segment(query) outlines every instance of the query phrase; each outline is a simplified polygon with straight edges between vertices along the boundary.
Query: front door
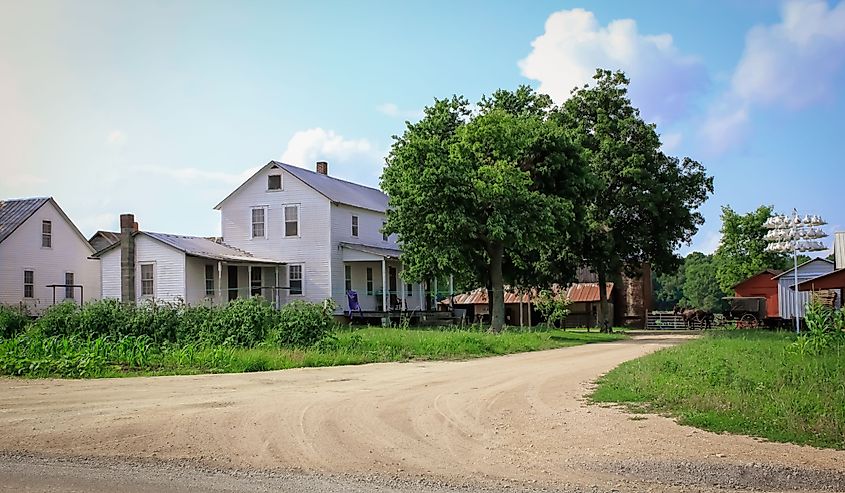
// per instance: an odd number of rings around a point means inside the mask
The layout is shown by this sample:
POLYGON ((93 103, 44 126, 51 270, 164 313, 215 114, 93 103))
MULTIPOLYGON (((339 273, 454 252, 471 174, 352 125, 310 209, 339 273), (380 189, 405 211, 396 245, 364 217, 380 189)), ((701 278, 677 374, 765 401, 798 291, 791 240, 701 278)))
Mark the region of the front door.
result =
POLYGON ((228 300, 230 301, 236 299, 238 296, 238 266, 228 266, 228 300))

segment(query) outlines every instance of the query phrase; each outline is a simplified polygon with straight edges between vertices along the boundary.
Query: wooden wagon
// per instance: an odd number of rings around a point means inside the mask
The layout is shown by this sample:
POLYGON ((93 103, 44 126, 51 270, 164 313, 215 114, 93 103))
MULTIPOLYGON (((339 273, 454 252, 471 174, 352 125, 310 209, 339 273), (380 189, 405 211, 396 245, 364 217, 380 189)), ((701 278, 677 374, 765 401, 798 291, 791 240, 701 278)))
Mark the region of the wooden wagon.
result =
POLYGON ((723 297, 729 307, 725 313, 726 320, 735 322, 737 328, 754 328, 760 326, 767 317, 766 304, 766 297, 723 297))

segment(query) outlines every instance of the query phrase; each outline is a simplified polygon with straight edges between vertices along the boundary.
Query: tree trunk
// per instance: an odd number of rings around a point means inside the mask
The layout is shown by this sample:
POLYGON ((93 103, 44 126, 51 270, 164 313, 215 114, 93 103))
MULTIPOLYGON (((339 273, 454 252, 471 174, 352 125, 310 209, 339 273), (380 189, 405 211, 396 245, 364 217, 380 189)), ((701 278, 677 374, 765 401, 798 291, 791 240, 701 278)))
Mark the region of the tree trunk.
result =
POLYGON ((607 300, 606 278, 606 274, 603 270, 599 270, 598 274, 599 294, 600 299, 599 306, 598 323, 600 327, 600 332, 613 332, 609 320, 609 308, 607 300))
POLYGON ((503 255, 504 245, 500 242, 494 242, 489 246, 490 264, 490 273, 491 289, 488 295, 492 301, 491 314, 491 325, 490 330, 493 332, 501 332, 504 326, 505 310, 504 311, 503 266, 503 255))

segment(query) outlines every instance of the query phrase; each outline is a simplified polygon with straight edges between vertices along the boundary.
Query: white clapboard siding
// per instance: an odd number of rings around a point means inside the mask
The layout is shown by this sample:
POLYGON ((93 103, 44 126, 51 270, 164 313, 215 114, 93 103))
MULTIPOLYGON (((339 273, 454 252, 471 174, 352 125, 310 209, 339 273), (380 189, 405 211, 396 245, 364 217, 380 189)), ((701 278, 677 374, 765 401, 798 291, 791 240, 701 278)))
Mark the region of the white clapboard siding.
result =
POLYGON ((836 265, 835 266, 836 269, 845 269, 845 232, 836 232, 834 236, 834 253, 836 265))
MULTIPOLYGON (((171 302, 184 301, 186 297, 185 274, 185 253, 143 234, 135 235, 135 280, 136 300, 147 298, 141 296, 141 264, 152 263, 154 267, 154 299, 162 301, 171 302)), ((120 298, 121 294, 120 286, 121 274, 120 265, 121 251, 118 246, 102 255, 103 298, 120 298)))
MULTIPOLYGON (((31 216, 0 244, 0 304, 9 305, 26 304, 36 315, 51 305, 53 301, 53 290, 45 286, 49 284, 65 284, 65 274, 71 271, 74 275, 74 283, 84 286, 84 300, 89 301, 100 297, 99 261, 90 259, 94 249, 81 237, 73 226, 57 208, 52 201, 48 201, 31 216), (23 270, 34 270, 34 299, 23 299, 23 270), (42 220, 51 221, 52 231, 52 246, 48 248, 41 248, 42 220)), ((56 302, 65 300, 65 291, 61 288, 56 288, 56 302)), ((75 289, 74 296, 78 303, 79 290, 75 289)))
MULTIPOLYGON (((259 257, 272 259, 291 264, 303 264, 304 290, 303 296, 282 295, 283 302, 296 299, 318 302, 331 297, 332 267, 330 263, 333 247, 331 243, 331 204, 327 198, 289 173, 279 169, 269 169, 255 175, 220 205, 221 215, 221 229, 224 242, 259 257), (299 204, 299 237, 284 237, 283 207, 288 204, 299 204), (251 211, 253 207, 265 207, 265 238, 251 238, 251 211), (280 173, 283 177, 283 190, 267 191, 267 175, 280 173)), ((281 283, 287 287, 287 267, 281 267, 281 283)))
MULTIPOLYGON (((812 294, 810 291, 797 292, 791 288, 795 284, 794 269, 791 269, 778 278, 778 295, 779 317, 786 319, 792 319, 795 315, 794 304, 797 295, 798 299, 798 316, 803 318, 806 304, 810 301, 812 294)), ((823 259, 816 259, 798 267, 798 280, 799 284, 804 281, 813 279, 819 276, 833 271, 834 267, 832 263, 823 259)))

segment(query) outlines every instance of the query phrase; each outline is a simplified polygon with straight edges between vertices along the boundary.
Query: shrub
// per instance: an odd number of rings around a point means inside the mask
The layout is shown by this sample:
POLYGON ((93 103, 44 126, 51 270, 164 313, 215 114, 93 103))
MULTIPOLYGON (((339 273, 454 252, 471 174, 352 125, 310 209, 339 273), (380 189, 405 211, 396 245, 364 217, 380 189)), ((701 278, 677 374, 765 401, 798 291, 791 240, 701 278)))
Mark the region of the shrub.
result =
POLYGON ((275 310, 270 303, 260 298, 240 298, 230 302, 225 308, 207 313, 216 315, 203 324, 201 337, 204 342, 216 345, 223 344, 234 346, 252 347, 265 339, 275 323, 277 314, 275 310))
POLYGON ((0 339, 13 337, 22 332, 30 322, 30 320, 26 312, 21 309, 0 305, 0 339))
POLYGON ((570 302, 562 293, 558 295, 549 290, 541 290, 535 302, 535 306, 537 310, 544 318, 547 324, 551 327, 559 326, 564 328, 564 322, 569 313, 570 302))
POLYGON ((66 301, 50 307, 46 310, 42 314, 35 324, 37 328, 47 336, 76 335, 79 330, 79 320, 78 322, 79 308, 73 301, 66 301))
POLYGON ((281 345, 298 346, 303 347, 315 344, 332 331, 335 327, 333 316, 336 305, 332 300, 327 300, 322 303, 311 303, 299 300, 295 300, 284 306, 279 314, 274 336, 276 343, 281 345))

